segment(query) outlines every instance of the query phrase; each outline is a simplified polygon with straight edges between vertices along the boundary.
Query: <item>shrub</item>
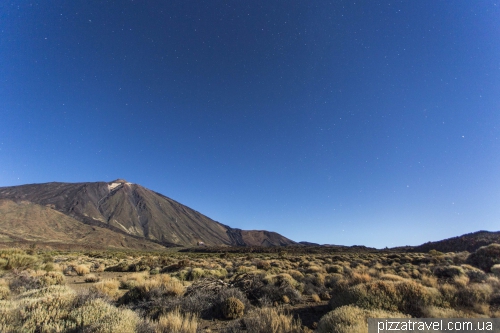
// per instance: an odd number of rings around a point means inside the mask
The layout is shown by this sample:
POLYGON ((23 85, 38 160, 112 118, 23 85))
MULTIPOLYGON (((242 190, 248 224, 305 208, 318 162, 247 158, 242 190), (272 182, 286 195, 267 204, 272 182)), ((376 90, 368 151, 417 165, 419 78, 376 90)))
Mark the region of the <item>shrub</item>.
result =
POLYGON ((52 286, 45 288, 27 292, 20 295, 16 301, 9 301, 0 306, 0 330, 8 332, 60 332, 67 328, 74 328, 74 325, 69 324, 64 321, 71 306, 74 296, 74 292, 66 287, 60 286, 52 286))
POLYGON ((321 273, 326 271, 321 267, 316 265, 310 265, 305 269, 306 273, 321 273))
POLYGON ((291 269, 289 270, 288 270, 285 272, 295 279, 297 281, 301 281, 304 277, 304 276, 300 271, 291 269))
POLYGON ((269 262, 267 261, 261 260, 256 263, 256 265, 257 269, 268 270, 272 267, 271 266, 269 262))
POLYGON ((90 289, 91 291, 106 295, 107 296, 112 299, 114 299, 118 296, 120 283, 118 280, 114 279, 106 279, 101 281, 94 284, 90 289))
POLYGON ((379 278, 382 280, 391 281, 403 281, 406 279, 398 275, 392 274, 381 274, 379 278))
POLYGON ((232 297, 230 297, 225 300, 222 303, 221 309, 223 317, 226 319, 235 319, 239 318, 243 316, 245 307, 243 303, 238 298, 232 297))
POLYGON ((28 271, 15 272, 13 277, 10 281, 10 289, 17 293, 21 293, 28 290, 37 289, 54 285, 61 285, 65 284, 65 280, 63 275, 59 272, 54 272, 38 271, 26 270, 28 271))
POLYGON ((428 250, 430 251, 428 252, 430 256, 436 258, 436 257, 440 257, 444 255, 444 253, 436 250, 434 249, 430 249, 432 250, 428 250))
POLYGON ((207 269, 197 268, 192 268, 187 275, 186 279, 190 281, 192 281, 200 279, 200 278, 213 276, 218 278, 222 278, 226 276, 228 274, 226 270, 222 268, 223 269, 205 270, 207 269))
MULTIPOLYGON (((181 299, 181 309, 186 312, 194 312, 199 313, 202 317, 207 319, 218 318, 223 318, 227 319, 224 311, 227 306, 228 299, 234 299, 230 303, 241 303, 242 306, 241 313, 250 308, 250 304, 243 292, 235 288, 229 288, 223 284, 221 288, 218 286, 213 286, 207 285, 207 288, 197 288, 187 296, 181 299)), ((209 282, 210 278, 206 281, 209 282)))
POLYGON ((74 322, 76 327, 80 329, 79 331, 88 332, 111 333, 115 332, 132 333, 136 331, 135 329, 139 321, 137 314, 130 310, 126 309, 119 309, 111 305, 102 299, 97 298, 90 300, 81 306, 71 311, 68 315, 68 322, 74 322))
POLYGON ((342 266, 338 265, 330 265, 326 267, 326 271, 329 273, 335 273, 342 274, 344 272, 344 268, 342 266))
POLYGON ((496 264, 500 264, 500 244, 493 243, 489 245, 481 247, 473 253, 467 258, 466 263, 472 265, 481 269, 486 272, 490 272, 492 266, 496 264))
POLYGON ((497 276, 498 277, 500 277, 500 264, 496 264, 494 265, 490 268, 491 272, 497 276))
POLYGON ((389 311, 398 311, 419 317, 421 306, 438 305, 442 304, 442 299, 439 291, 433 288, 425 287, 413 281, 401 281, 397 282, 387 281, 376 281, 365 284, 359 284, 340 291, 339 293, 333 295, 330 304, 333 309, 345 305, 355 305, 367 309, 379 309, 389 311))
POLYGON ((487 274, 482 270, 472 266, 466 264, 461 266, 467 276, 470 280, 472 282, 482 282, 486 280, 487 278, 487 274))
POLYGON ((369 274, 365 273, 352 272, 348 274, 349 283, 350 285, 354 285, 362 283, 367 283, 371 280, 371 276, 369 274))
POLYGON ((461 306, 465 306, 472 307, 478 304, 484 303, 488 303, 492 294, 492 288, 490 285, 481 283, 474 283, 464 288, 459 288, 457 295, 457 304, 455 305, 461 306))
POLYGON ((469 252, 465 251, 461 252, 455 253, 455 255, 452 260, 455 265, 460 265, 465 263, 467 259, 468 255, 469 257, 469 252))
POLYGON ((409 316, 399 312, 392 312, 380 310, 369 310, 350 305, 346 305, 338 308, 326 314, 320 320, 316 332, 319 333, 367 333, 368 331, 367 318, 411 318, 409 316))
POLYGON ((118 272, 128 272, 130 268, 130 265, 126 262, 122 262, 114 266, 107 267, 103 270, 105 271, 118 272))
POLYGON ((100 280, 100 278, 94 274, 89 274, 85 277, 84 281, 87 283, 92 283, 99 282, 100 280))
POLYGON ((8 286, 6 285, 0 284, 0 300, 4 300, 7 299, 10 294, 10 290, 8 286))
POLYGON ((149 279, 141 281, 137 280, 136 284, 120 299, 120 303, 128 304, 129 303, 137 303, 141 301, 149 302, 159 298, 175 296, 179 296, 183 294, 185 290, 184 285, 178 280, 167 275, 162 274, 153 276, 149 279))
POLYGON ((61 272, 49 271, 44 274, 40 276, 39 275, 40 284, 42 287, 46 287, 52 285, 61 285, 65 284, 65 280, 64 276, 61 272))
POLYGON ((464 269, 458 266, 448 265, 450 266, 439 266, 434 269, 434 275, 439 278, 447 278, 452 279, 458 276, 462 276, 465 275, 464 269))
POLYGON ((267 284, 278 286, 296 288, 300 285, 293 277, 286 273, 280 273, 282 274, 274 275, 267 275, 261 280, 267 284))
POLYGON ((449 308, 438 307, 432 306, 428 306, 430 307, 424 307, 422 310, 423 317, 428 318, 466 318, 470 317, 468 314, 463 311, 458 310, 449 308))
POLYGON ((9 270, 14 269, 24 269, 36 267, 35 266, 38 260, 39 259, 35 256, 24 254, 18 253, 14 253, 6 257, 7 261, 5 265, 5 269, 9 270))
POLYGON ((265 276, 261 281, 257 281, 250 293, 254 298, 259 299, 266 297, 272 302, 283 302, 285 295, 289 301, 293 304, 301 301, 302 299, 299 291, 302 290, 303 285, 299 283, 288 274, 282 273, 283 274, 265 276), (266 285, 262 286, 263 281, 266 285))
POLYGON ((92 268, 92 271, 97 272, 101 272, 105 271, 105 267, 106 268, 105 264, 101 263, 95 263, 92 268))
POLYGON ((329 292, 327 291, 325 291, 321 293, 320 292, 319 296, 321 300, 330 300, 331 298, 331 296, 329 292))
POLYGON ((195 313, 205 319, 211 320, 215 318, 224 318, 223 309, 225 301, 230 298, 238 299, 243 305, 243 312, 251 307, 249 301, 241 291, 235 288, 229 288, 222 283, 218 284, 213 284, 211 279, 207 279, 205 283, 203 280, 196 281, 193 286, 189 288, 183 297, 162 297, 158 295, 151 295, 152 297, 145 302, 140 302, 136 304, 144 310, 146 315, 152 318, 157 318, 165 313, 166 309, 179 308, 184 313, 195 313))
POLYGON ((129 290, 139 284, 144 283, 145 280, 148 274, 147 272, 142 272, 140 273, 133 273, 125 276, 120 282, 120 288, 129 290))
POLYGON ((283 333, 300 333, 304 332, 300 320, 296 320, 290 315, 284 314, 282 309, 278 308, 263 308, 256 310, 247 317, 243 319, 248 333, 260 333, 264 332, 283 333))
POLYGON ((75 267, 74 268, 75 272, 80 276, 83 276, 90 273, 90 268, 86 265, 79 265, 75 267))

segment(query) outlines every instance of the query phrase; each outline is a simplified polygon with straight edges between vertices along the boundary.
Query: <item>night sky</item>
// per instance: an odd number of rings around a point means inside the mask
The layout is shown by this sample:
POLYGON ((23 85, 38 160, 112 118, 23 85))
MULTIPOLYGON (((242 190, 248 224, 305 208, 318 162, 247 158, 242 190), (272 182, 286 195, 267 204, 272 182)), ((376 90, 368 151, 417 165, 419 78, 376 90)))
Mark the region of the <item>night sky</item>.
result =
POLYGON ((420 244, 479 230, 500 231, 500 1, 461 0, 375 1, 256 1, 0 1, 0 186, 57 181, 64 182, 110 181, 120 177, 168 196, 220 222, 237 228, 274 230, 296 241, 379 247, 420 244))

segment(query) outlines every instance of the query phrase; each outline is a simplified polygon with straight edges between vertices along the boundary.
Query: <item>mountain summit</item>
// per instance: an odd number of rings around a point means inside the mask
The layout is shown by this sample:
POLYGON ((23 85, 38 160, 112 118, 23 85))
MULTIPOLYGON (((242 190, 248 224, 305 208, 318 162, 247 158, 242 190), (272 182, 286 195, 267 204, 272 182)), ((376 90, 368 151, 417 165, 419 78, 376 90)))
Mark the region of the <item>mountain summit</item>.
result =
MULTIPOLYGON (((40 184, 33 184, 9 187, 0 187, 0 200, 7 200, 18 204, 27 202, 51 209, 83 224, 106 229, 122 235, 130 236, 137 240, 148 241, 168 246, 178 245, 185 246, 190 246, 202 243, 208 245, 257 246, 268 246, 293 244, 294 242, 274 232, 266 231, 247 231, 233 228, 215 221, 202 214, 163 195, 122 179, 117 179, 111 182, 63 183, 56 182, 40 184)), ((6 225, 13 226, 12 221, 7 221, 7 215, 0 212, 0 235, 6 225)), ((28 223, 18 216, 17 225, 28 223)), ((0 207, 8 207, 12 210, 15 206, 10 203, 0 207)), ((28 209, 25 204, 22 209, 28 209)), ((5 231, 12 233, 13 229, 5 231)))

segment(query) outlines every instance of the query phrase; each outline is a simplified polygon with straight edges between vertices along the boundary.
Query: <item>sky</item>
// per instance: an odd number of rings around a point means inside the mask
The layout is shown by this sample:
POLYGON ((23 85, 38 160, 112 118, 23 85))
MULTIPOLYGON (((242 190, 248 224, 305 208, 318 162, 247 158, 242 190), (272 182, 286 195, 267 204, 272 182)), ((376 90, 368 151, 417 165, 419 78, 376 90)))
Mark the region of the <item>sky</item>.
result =
POLYGON ((0 1, 0 187, 32 183, 110 181, 119 178, 148 187, 233 228, 273 230, 293 240, 342 245, 364 245, 378 248, 421 244, 480 230, 499 231, 500 223, 500 2, 483 0, 355 1, 194 0, 151 1, 6 1, 0 1))

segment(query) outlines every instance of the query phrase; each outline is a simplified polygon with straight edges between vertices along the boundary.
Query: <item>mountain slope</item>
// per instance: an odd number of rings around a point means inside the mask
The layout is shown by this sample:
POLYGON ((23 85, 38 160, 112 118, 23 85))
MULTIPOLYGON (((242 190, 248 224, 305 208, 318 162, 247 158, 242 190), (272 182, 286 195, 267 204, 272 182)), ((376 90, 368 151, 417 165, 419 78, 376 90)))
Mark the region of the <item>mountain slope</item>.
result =
POLYGON ((208 245, 280 245, 293 244, 294 242, 278 234, 265 231, 243 231, 231 228, 215 221, 186 206, 179 203, 167 197, 136 184, 130 183, 124 180, 119 179, 112 182, 76 183, 56 183, 34 184, 0 188, 0 199, 7 199, 15 201, 27 201, 52 208, 74 219, 89 225, 105 227, 116 232, 136 236, 167 245, 195 245, 199 242, 203 242, 208 245))
POLYGON ((0 199, 0 242, 9 245, 9 244, 32 243, 43 244, 55 247, 60 247, 65 244, 72 247, 93 248, 127 248, 147 250, 158 250, 164 247, 160 245, 143 239, 137 238, 122 234, 118 234, 108 229, 84 224, 70 217, 48 207, 43 206, 26 201, 16 202, 10 200, 0 199))

